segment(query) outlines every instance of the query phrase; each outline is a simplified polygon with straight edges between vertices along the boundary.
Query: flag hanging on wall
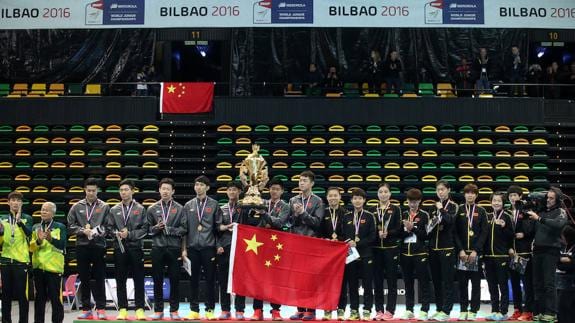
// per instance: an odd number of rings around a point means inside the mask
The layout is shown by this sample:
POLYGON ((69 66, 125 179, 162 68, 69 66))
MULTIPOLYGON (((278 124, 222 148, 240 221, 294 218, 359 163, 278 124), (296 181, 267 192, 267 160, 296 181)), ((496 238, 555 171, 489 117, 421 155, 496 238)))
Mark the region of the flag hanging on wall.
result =
POLYGON ((185 114, 206 113, 211 112, 213 107, 214 83, 210 83, 206 82, 202 83, 182 82, 163 82, 160 101, 160 113, 173 114, 185 114))
POLYGON ((230 267, 228 285, 228 291, 236 294, 266 301, 273 303, 317 309, 332 310, 337 308, 340 293, 348 247, 345 243, 310 237, 262 228, 243 225, 236 225, 234 229, 230 257, 230 267))

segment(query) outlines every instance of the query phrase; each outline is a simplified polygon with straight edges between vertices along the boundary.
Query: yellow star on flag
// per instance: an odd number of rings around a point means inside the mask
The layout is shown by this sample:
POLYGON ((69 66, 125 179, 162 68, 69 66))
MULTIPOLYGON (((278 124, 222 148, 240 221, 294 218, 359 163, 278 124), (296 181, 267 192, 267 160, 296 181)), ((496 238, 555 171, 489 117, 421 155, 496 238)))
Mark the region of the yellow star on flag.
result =
POLYGON ((265 243, 258 242, 256 239, 256 235, 254 234, 250 240, 246 239, 243 239, 247 245, 245 252, 247 252, 251 250, 257 255, 258 253, 258 249, 256 249, 264 244, 265 243))
POLYGON ((278 253, 277 255, 274 256, 274 260, 277 261, 279 261, 281 257, 278 253))
POLYGON ((276 237, 278 236, 274 234, 274 235, 271 236, 271 240, 274 241, 275 241, 279 238, 276 237))
POLYGON ((171 85, 166 89, 168 89, 168 93, 175 93, 175 89, 177 88, 172 85, 171 85))
POLYGON ((276 246, 278 250, 282 250, 283 249, 283 245, 280 243, 279 242, 276 246))
POLYGON ((267 266, 269 268, 271 265, 271 261, 267 260, 265 262, 265 266, 267 266))

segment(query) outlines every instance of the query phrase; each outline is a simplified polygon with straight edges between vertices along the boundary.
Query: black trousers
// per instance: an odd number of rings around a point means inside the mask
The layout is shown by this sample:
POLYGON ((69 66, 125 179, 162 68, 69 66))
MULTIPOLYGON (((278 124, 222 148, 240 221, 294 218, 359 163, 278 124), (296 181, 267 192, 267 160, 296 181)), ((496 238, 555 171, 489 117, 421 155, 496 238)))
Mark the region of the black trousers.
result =
POLYGON ((34 323, 43 323, 45 320, 45 311, 46 301, 50 299, 52 310, 51 319, 53 323, 59 323, 63 322, 64 316, 64 310, 62 300, 62 274, 49 272, 37 269, 33 271, 34 277, 34 282, 36 294, 35 293, 34 312, 34 323))
POLYGON ((95 281, 95 285, 92 291, 96 305, 96 309, 100 310, 104 310, 106 305, 105 282, 105 271, 106 267, 105 262, 106 249, 99 247, 77 246, 76 251, 77 263, 79 276, 81 283, 80 287, 81 297, 81 304, 82 310, 86 311, 91 309, 91 286, 90 282, 93 278, 95 281))
POLYGON ((535 248, 532 259, 533 264, 534 302, 534 314, 540 314, 555 315, 557 311, 557 302, 556 281, 555 274, 560 256, 559 249, 550 249, 543 251, 539 251, 535 248))
POLYGON ((509 257, 485 257, 485 273, 488 284, 490 295, 492 309, 492 313, 499 312, 505 315, 508 311, 509 303, 509 291, 508 282, 509 278, 508 273, 509 261, 509 257))
MULTIPOLYGON (((254 299, 253 302, 253 308, 254 310, 259 309, 263 309, 263 302, 262 300, 254 299)), ((281 306, 280 304, 270 303, 270 305, 272 308, 272 310, 280 310, 281 306)))
MULTIPOLYGON (((460 304, 460 311, 465 312, 470 311, 474 313, 478 313, 480 306, 480 295, 481 271, 467 271, 457 270, 457 276, 459 288, 460 304), (472 290, 471 295, 471 304, 469 299, 468 285, 471 279, 472 290), (472 308, 469 308, 470 303, 472 308)), ((480 259, 478 265, 480 269, 482 267, 481 261, 480 259)))
POLYGON ((558 307, 558 322, 561 323, 567 322, 571 322, 575 316, 575 290, 559 290, 558 293, 559 306, 558 307))
POLYGON ((533 310, 534 295, 533 286, 532 269, 533 265, 531 257, 530 257, 524 274, 522 275, 518 272, 510 269, 510 277, 513 294, 513 304, 515 309, 521 312, 532 312, 533 310), (521 287, 521 283, 523 284, 524 292, 521 287), (523 306, 523 299, 525 299, 525 302, 523 306))
MULTIPOLYGON (((218 278, 220 298, 220 302, 222 311, 231 311, 231 295, 227 292, 228 278, 229 268, 230 246, 226 246, 223 253, 217 256, 217 262, 218 278)), ((245 297, 236 295, 235 300, 235 312, 244 312, 245 308, 245 297)))
POLYGON ((214 288, 216 269, 216 247, 211 248, 199 249, 187 248, 188 256, 191 262, 190 294, 190 309, 193 311, 199 312, 199 301, 198 301, 200 277, 203 269, 206 280, 207 292, 206 290, 207 299, 205 303, 206 310, 213 310, 215 306, 215 295, 214 288))
POLYGON ((431 275, 434 287, 435 302, 437 311, 442 311, 449 315, 453 306, 453 285, 455 277, 455 264, 456 256, 454 250, 430 250, 430 263, 431 275))
POLYGON ((145 302, 144 298, 145 294, 144 285, 144 255, 142 249, 126 249, 123 255, 119 249, 115 249, 115 276, 117 284, 117 293, 118 305, 120 309, 127 309, 128 305, 126 282, 128 278, 128 274, 131 272, 133 276, 135 295, 135 303, 136 309, 145 309, 145 302))
POLYGON ((421 304, 421 311, 429 312, 431 296, 431 288, 428 255, 409 256, 401 255, 401 264, 406 293, 406 310, 413 311, 415 303, 414 299, 415 285, 415 278, 417 278, 421 292, 419 299, 421 304))
POLYGON ((28 323, 28 312, 29 308, 28 293, 28 268, 27 264, 19 263, 14 263, 2 264, 0 267, 2 286, 2 323, 11 323, 11 311, 12 299, 18 300, 19 304, 19 323, 28 323))
POLYGON ((167 266, 168 276, 170 283, 170 295, 169 299, 170 307, 170 312, 178 311, 179 307, 179 289, 180 271, 181 263, 178 259, 181 255, 181 249, 177 248, 161 248, 153 247, 151 252, 152 262, 152 273, 154 284, 154 312, 163 312, 164 306, 163 291, 164 267, 167 266))
POLYGON ((346 268, 347 273, 346 278, 349 291, 350 305, 350 310, 359 310, 359 282, 361 277, 364 294, 364 300, 363 309, 371 309, 373 305, 373 259, 370 257, 361 257, 361 258, 347 265, 346 268))
POLYGON ((397 299, 397 286, 399 259, 399 248, 390 248, 386 249, 378 248, 373 248, 374 256, 374 294, 376 311, 384 312, 386 310, 393 314, 395 314, 397 299), (386 278, 388 293, 388 300, 387 305, 384 310, 384 278, 386 278))
POLYGON ((344 272, 344 276, 342 280, 342 284, 339 301, 338 304, 338 309, 345 310, 347 306, 348 302, 348 296, 349 290, 348 285, 349 265, 350 264, 346 264, 345 267, 344 272))

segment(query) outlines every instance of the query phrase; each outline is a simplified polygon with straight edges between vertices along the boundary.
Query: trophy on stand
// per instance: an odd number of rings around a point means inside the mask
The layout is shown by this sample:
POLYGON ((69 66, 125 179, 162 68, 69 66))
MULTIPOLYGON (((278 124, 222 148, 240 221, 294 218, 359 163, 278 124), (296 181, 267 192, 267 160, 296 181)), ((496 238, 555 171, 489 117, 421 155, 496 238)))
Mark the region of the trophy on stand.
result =
POLYGON ((263 188, 268 179, 268 173, 267 164, 263 157, 259 153, 260 146, 255 143, 252 147, 252 152, 245 158, 240 167, 240 177, 244 186, 248 187, 243 199, 239 202, 242 207, 261 208, 265 208, 263 200, 261 197, 260 188, 263 188))

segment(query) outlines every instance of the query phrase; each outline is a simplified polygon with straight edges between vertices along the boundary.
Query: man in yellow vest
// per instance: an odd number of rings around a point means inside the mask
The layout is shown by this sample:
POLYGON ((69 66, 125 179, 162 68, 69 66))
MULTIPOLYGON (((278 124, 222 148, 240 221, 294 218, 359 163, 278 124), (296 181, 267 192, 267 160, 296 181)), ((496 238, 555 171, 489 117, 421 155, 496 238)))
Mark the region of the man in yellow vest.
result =
POLYGON ((29 307, 28 298, 28 267, 30 259, 28 248, 28 239, 32 231, 33 220, 30 216, 22 212, 22 202, 23 196, 20 192, 14 191, 8 195, 8 202, 10 210, 9 216, 0 220, 0 243, 2 246, 2 251, 0 257, 0 267, 2 286, 2 312, 3 322, 11 323, 11 307, 12 299, 15 298, 19 301, 19 323, 28 323, 28 311, 29 307))
POLYGON ((34 323, 44 323, 46 302, 49 298, 52 308, 52 323, 63 323, 64 315, 62 296, 62 277, 64 270, 64 257, 67 238, 67 230, 64 224, 54 221, 54 217, 56 210, 56 205, 51 202, 46 202, 42 205, 41 212, 41 223, 34 225, 30 245, 30 250, 32 253, 32 260, 34 279, 36 294, 34 308, 34 323))

